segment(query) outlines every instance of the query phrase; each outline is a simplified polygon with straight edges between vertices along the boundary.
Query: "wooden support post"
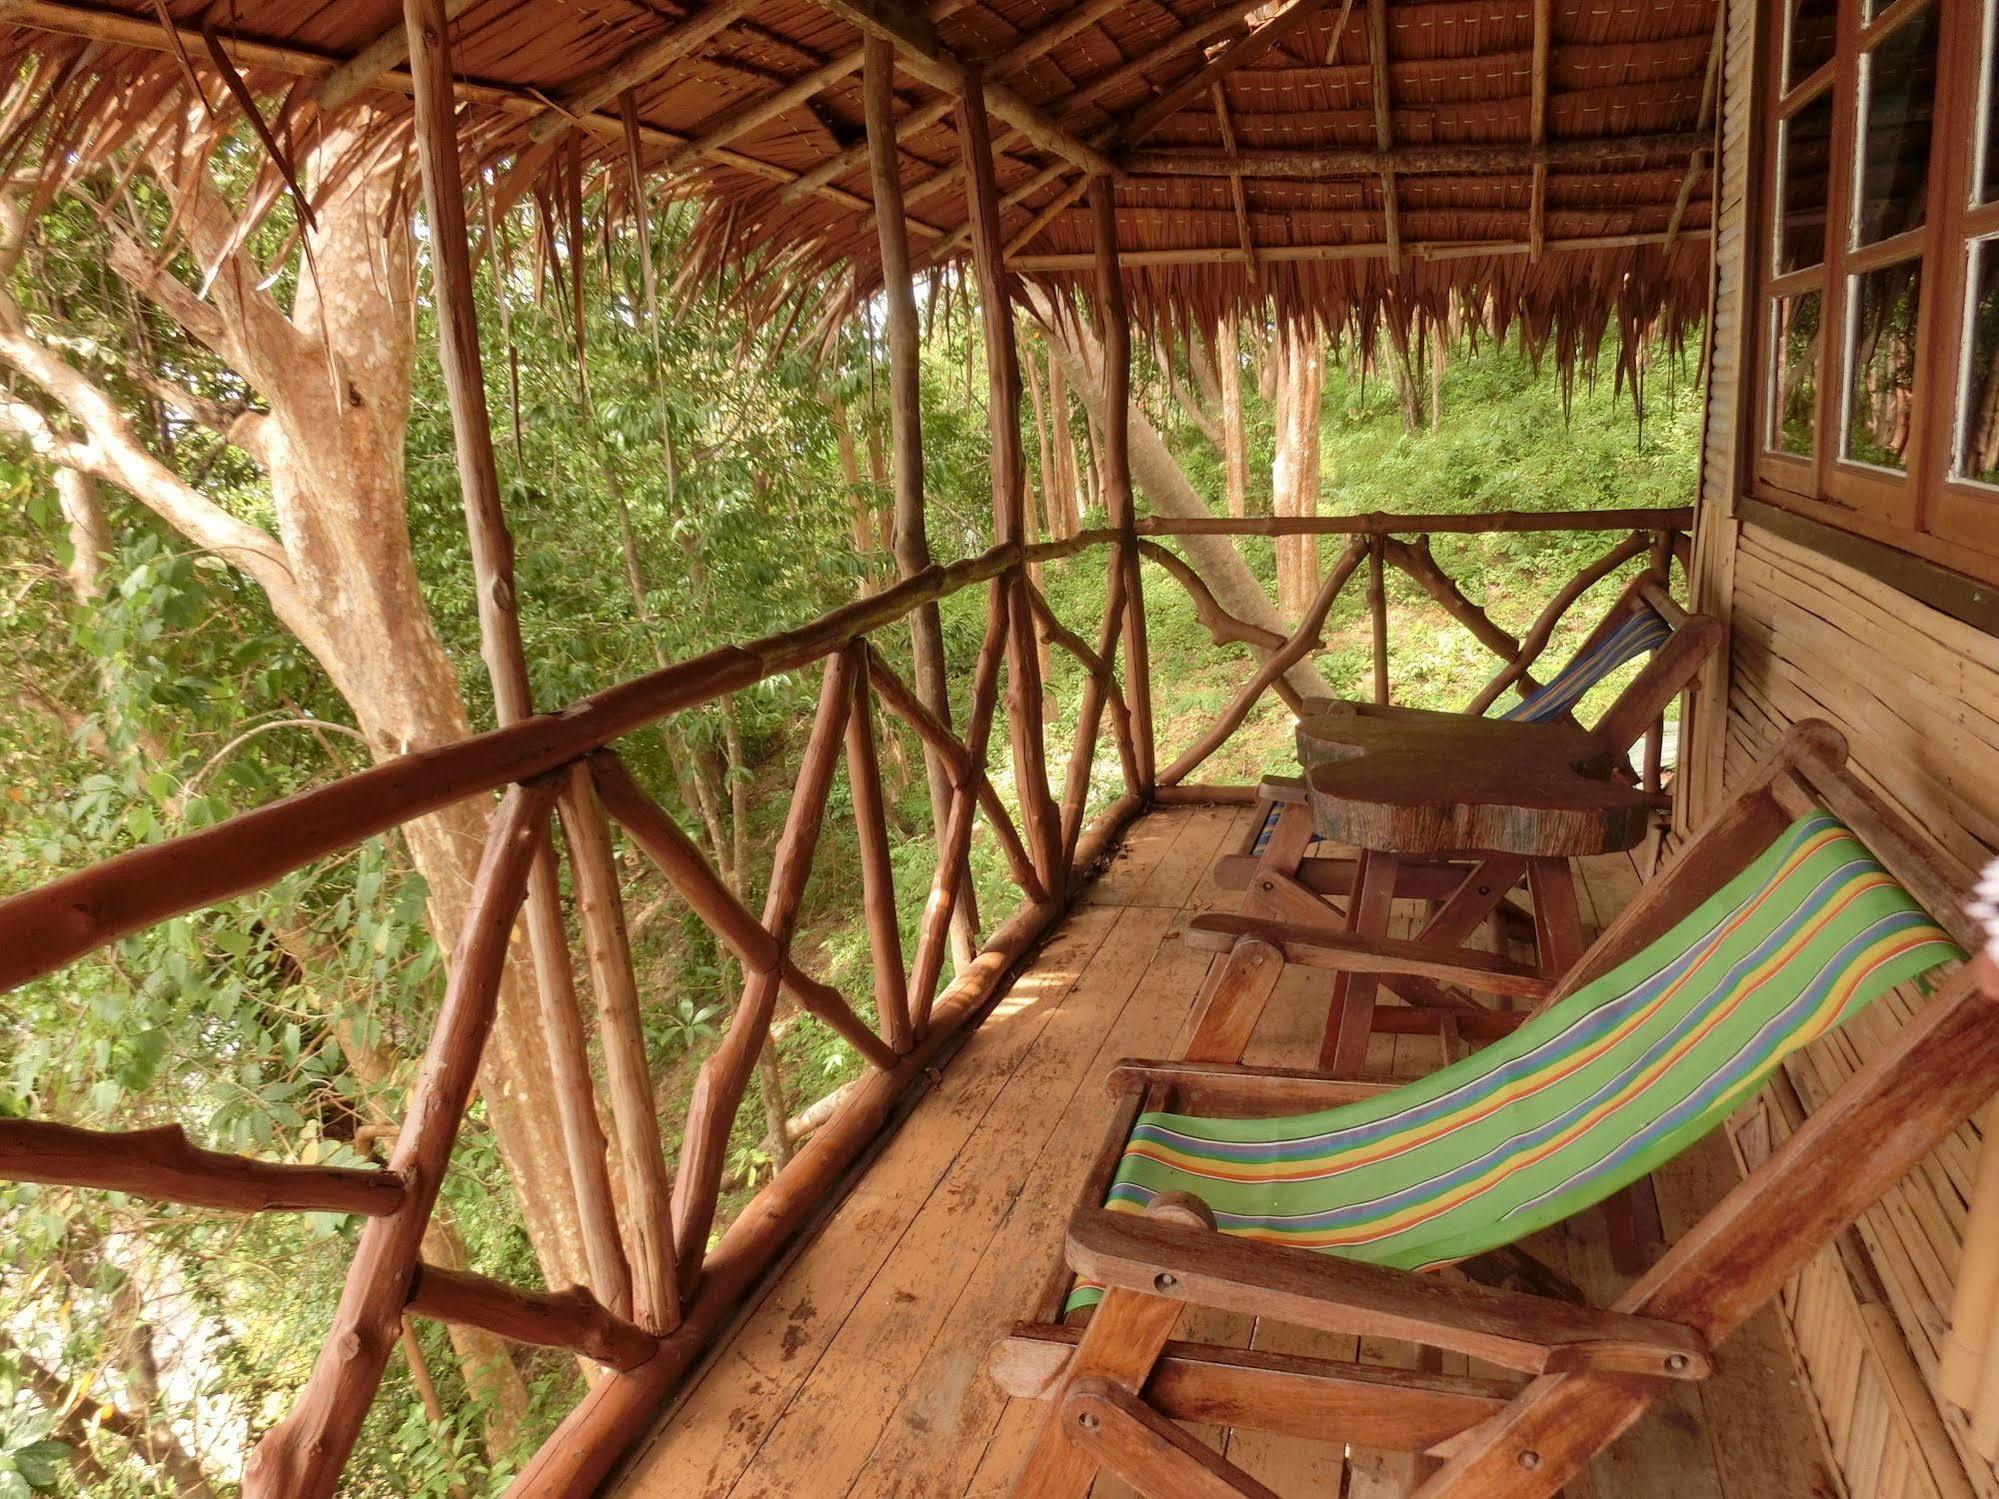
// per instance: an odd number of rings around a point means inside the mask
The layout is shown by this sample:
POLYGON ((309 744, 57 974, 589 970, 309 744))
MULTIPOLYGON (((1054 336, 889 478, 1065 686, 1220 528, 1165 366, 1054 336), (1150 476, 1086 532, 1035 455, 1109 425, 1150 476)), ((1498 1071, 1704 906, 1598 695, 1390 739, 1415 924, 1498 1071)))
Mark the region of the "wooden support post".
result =
POLYGON ((1388 653, 1389 644, 1385 576, 1384 537, 1371 537, 1368 556, 1369 568, 1368 596, 1372 635, 1373 684, 1374 701, 1378 704, 1389 704, 1391 692, 1388 653))
POLYGON ((421 1247, 492 1026, 509 943, 537 846, 545 839, 555 790, 544 784, 510 790, 495 814, 440 1009, 390 1163, 405 1185, 405 1199, 393 1214, 371 1220, 360 1236, 330 1333, 291 1414, 265 1434, 247 1461, 243 1491, 247 1499, 330 1499, 395 1345, 421 1247))
MULTIPOLYGON (((700 1071, 689 1106, 673 1200, 674 1241, 679 1247, 682 1294, 696 1286, 720 1187, 729 1134, 758 1055, 766 1041, 780 985, 779 970, 750 973, 727 1031, 700 1071)), ((853 680, 851 658, 842 651, 827 657, 817 711, 774 860, 762 925, 781 953, 788 949, 815 851, 836 754, 846 731, 853 680)))
MULTIPOLYGON (((960 143, 967 170, 973 263, 979 289, 989 385, 988 416, 995 541, 1025 544, 1025 467, 1020 425, 1021 382, 1010 291, 1003 263, 999 200, 982 92, 974 87, 961 100, 958 114, 960 143)), ((1066 889, 1060 819, 1049 791, 1046 769, 1042 689, 1032 615, 1023 590, 1027 582, 1023 564, 1007 574, 1007 697, 1016 789, 1029 848, 1044 889, 1066 889)))
MULTIPOLYGON (((1547 121, 1550 81, 1553 0, 1533 0, 1533 36, 1531 69, 1530 130, 1531 144, 1537 151, 1547 145, 1547 121)), ((1530 199, 1530 258, 1538 262, 1544 250, 1546 235, 1546 193, 1548 170, 1546 161, 1536 160, 1532 168, 1530 199)))
POLYGON ((1133 752, 1141 783, 1131 789, 1141 795, 1151 796, 1156 784, 1156 745, 1150 686, 1149 653, 1135 517, 1129 445, 1132 340, 1129 314, 1118 264, 1118 244, 1113 183, 1107 178, 1092 177, 1090 185, 1098 298, 1104 354, 1105 414, 1103 445, 1104 488, 1108 523, 1121 535, 1113 567, 1123 568, 1123 640, 1125 653, 1127 697, 1132 717, 1133 752))
POLYGON ((627 1207, 635 1320, 647 1333, 663 1336, 679 1323, 679 1311, 667 1168, 645 1046, 638 992, 607 821, 593 789, 588 767, 580 761, 570 767, 561 811, 575 877, 578 908, 597 1001, 598 1027, 627 1207))
POLYGON ((613 1314, 580 1286, 561 1293, 527 1291, 481 1275, 424 1264, 418 1268, 407 1307, 408 1313, 481 1329, 512 1341, 571 1350, 620 1370, 634 1369, 658 1352, 658 1339, 639 1326, 613 1314))
MULTIPOLYGON (((473 567, 483 659, 491 682, 497 719, 502 728, 532 718, 533 708, 515 604, 512 540, 504 513, 483 379, 473 267, 471 263, 453 104, 453 79, 444 0, 403 0, 418 154, 434 269, 441 365, 453 427, 458 473, 473 567)), ((592 1102, 555 865, 552 852, 538 858, 528 877, 527 919, 542 1025, 556 1088, 556 1105, 593 1288, 614 1309, 629 1305, 629 1288, 618 1244, 602 1136, 592 1102)))
POLYGON ((908 1053, 913 1043, 883 795, 872 713, 872 693, 867 665, 870 649, 864 641, 847 647, 854 681, 853 701, 846 733, 846 758, 860 854, 864 908, 875 975, 875 997, 885 1042, 899 1055, 908 1053))
POLYGON ((96 1131, 52 1122, 0 1119, 0 1179, 109 1190, 162 1200, 243 1213, 290 1210, 382 1216, 395 1211, 404 1201, 403 1183, 392 1173, 379 1170, 282 1164, 206 1150, 192 1145, 179 1125, 123 1132, 96 1131))
MULTIPOLYGON (((1387 0, 1368 0, 1368 20, 1370 83, 1378 150, 1386 155, 1394 148, 1388 46, 1387 0)), ((1385 164, 1379 174, 1384 237, 1391 273, 1399 275, 1403 268, 1403 260, 1394 170, 1385 164)))
MULTIPOLYGON (((907 239, 893 96, 894 47, 887 39, 869 34, 864 45, 863 90, 870 171, 882 271, 889 364, 890 425, 893 460, 893 552, 899 577, 907 579, 931 566, 926 527, 920 396, 920 332, 907 239)), ((914 609, 909 618, 914 684, 922 704, 948 729, 952 722, 940 613, 933 601, 914 609)), ((926 744, 924 754, 934 835, 942 841, 951 806, 951 776, 934 749, 926 744)), ((967 879, 950 928, 954 970, 961 973, 973 955, 977 911, 967 879)))

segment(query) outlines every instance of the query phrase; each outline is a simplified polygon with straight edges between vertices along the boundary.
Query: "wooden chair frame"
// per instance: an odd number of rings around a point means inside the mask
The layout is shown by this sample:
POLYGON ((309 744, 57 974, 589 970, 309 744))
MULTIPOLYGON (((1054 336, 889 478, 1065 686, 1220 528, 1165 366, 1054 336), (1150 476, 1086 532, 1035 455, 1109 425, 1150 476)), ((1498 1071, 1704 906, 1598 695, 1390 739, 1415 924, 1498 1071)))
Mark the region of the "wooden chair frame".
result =
POLYGON ((1556 997, 1572 993, 1668 931, 1747 865, 1796 817, 1819 806, 1838 816, 1966 948, 1975 953, 1898 1034, 1607 1310, 1367 1265, 1221 1235, 1198 1199, 1163 1198, 1144 1216, 1109 1211, 1102 1203, 1138 1113, 1156 1107, 1264 1116, 1354 1101, 1390 1085, 1212 1063, 1125 1063, 1112 1076, 1115 1118, 1068 1225, 1065 1260, 1032 1322, 997 1344, 991 1368, 1008 1393, 1048 1399, 1052 1406, 1013 1491, 1037 1499, 1084 1495, 1098 1470, 1113 1471, 1149 1499, 1260 1499, 1270 1491, 1172 1424, 1191 1418, 1306 1435, 1349 1431, 1359 1446, 1421 1453, 1415 1499, 1546 1499, 1637 1419, 1672 1382, 1704 1377, 1717 1346, 1999 1087, 1999 967, 1956 905, 1972 878, 1900 819, 1846 768, 1844 740, 1824 722, 1801 723, 1674 863, 1609 927, 1563 981, 1556 997), (1409 1340, 1481 1359, 1526 1376, 1518 1385, 1175 1344, 1170 1337, 1183 1305, 1221 1308, 1333 1332, 1409 1340), (1082 1332, 1053 1325, 1070 1272, 1106 1286, 1105 1297, 1082 1332))

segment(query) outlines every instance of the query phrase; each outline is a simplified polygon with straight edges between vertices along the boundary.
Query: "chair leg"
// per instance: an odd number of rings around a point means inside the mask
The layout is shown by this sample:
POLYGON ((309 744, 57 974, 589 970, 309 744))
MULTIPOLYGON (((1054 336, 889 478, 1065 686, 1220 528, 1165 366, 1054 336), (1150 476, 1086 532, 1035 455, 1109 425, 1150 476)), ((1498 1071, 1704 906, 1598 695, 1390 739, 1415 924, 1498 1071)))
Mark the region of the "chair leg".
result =
POLYGON ((1124 1387, 1102 1379, 1086 1379, 1071 1385, 1058 1410, 1073 1441, 1145 1499, 1279 1499, 1271 1490, 1203 1444, 1124 1387))
POLYGON ((1282 953, 1273 945, 1251 936, 1239 939, 1224 960, 1215 967, 1197 1000, 1191 1036, 1181 1056, 1188 1061, 1239 1063, 1284 967, 1282 953))
MULTIPOLYGON (((1380 982, 1378 975, 1359 972, 1341 974, 1335 979, 1320 1056, 1321 1070, 1335 1076, 1358 1076, 1364 1071, 1373 1013, 1380 982)), ((1394 854, 1364 852, 1358 888, 1349 905, 1347 930, 1358 935, 1373 937, 1386 936, 1400 861, 1394 854)))
POLYGON ((1095 1309, 1063 1384, 1015 1481, 1013 1499, 1086 1499, 1102 1459, 1096 1451, 1072 1439, 1068 1400, 1079 1384, 1108 1384, 1137 1396, 1169 1338, 1181 1307, 1178 1300, 1112 1288, 1095 1309))
POLYGON ((1538 961, 1543 975, 1558 980, 1579 960, 1587 944, 1583 933, 1573 871, 1568 859, 1536 858, 1529 862, 1527 873, 1532 898, 1538 961))

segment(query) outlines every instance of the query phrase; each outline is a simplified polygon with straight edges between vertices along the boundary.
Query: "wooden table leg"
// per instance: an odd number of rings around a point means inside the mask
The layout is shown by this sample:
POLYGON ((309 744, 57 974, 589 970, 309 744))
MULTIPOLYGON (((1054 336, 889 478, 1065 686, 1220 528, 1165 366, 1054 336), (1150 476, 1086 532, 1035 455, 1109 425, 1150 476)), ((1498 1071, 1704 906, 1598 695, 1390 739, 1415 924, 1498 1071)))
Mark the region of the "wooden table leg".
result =
POLYGON ((1543 857, 1530 860, 1527 872, 1534 915, 1537 957, 1543 975, 1558 980, 1580 959, 1586 947, 1572 868, 1568 859, 1543 857))
MULTIPOLYGON (((1364 1070, 1373 1014, 1380 981, 1377 975, 1366 973, 1343 973, 1335 979, 1320 1055, 1320 1070, 1335 1076, 1360 1075, 1364 1070)), ((1373 937, 1386 936, 1400 863, 1399 857, 1391 853, 1362 852, 1358 886, 1347 912, 1347 931, 1357 935, 1373 937)))

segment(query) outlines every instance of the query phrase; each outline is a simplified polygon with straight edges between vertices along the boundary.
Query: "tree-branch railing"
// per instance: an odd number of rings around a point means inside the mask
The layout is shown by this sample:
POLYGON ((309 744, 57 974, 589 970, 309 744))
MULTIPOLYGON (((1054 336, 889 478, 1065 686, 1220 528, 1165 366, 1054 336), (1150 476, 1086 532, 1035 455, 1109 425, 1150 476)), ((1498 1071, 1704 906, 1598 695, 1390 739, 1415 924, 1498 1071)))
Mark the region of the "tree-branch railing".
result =
POLYGON ((409 1314, 462 1323, 520 1341, 568 1349, 622 1372, 653 1365, 695 1316, 712 1333, 718 1302, 741 1293, 744 1265, 770 1259, 797 1213, 749 1213, 755 1241, 712 1275, 708 1257, 731 1133, 783 994, 849 1044, 868 1070, 838 1114, 767 1189, 796 1205, 823 1200, 865 1139, 841 1122, 878 1120, 950 1033, 978 1013, 1026 947, 1063 909, 1079 877, 1141 805, 1135 781, 1087 840, 1080 836, 1101 713, 1078 734, 1060 820, 1044 783, 1049 868, 1036 865, 988 769, 1009 646, 1038 627, 1059 632, 1088 655, 1089 695, 1109 703, 1121 763, 1137 763, 1115 657, 1124 621, 1122 573, 1111 579, 1097 653, 1064 628, 1027 582, 1028 568, 1115 541, 1095 531, 1047 544, 1008 543, 949 567, 936 567, 795 630, 711 652, 469 741, 404 757, 185 836, 129 852, 0 903, 0 983, 26 983, 140 928, 250 890, 448 804, 502 789, 430 1042, 386 1169, 292 1165, 198 1149, 177 1126, 114 1133, 36 1121, 0 1121, 0 1177, 116 1190, 223 1211, 323 1210, 365 1217, 334 1325, 293 1411, 259 1443, 246 1474, 246 1493, 330 1494, 409 1314), (555 879, 561 856, 570 864, 574 923, 585 949, 596 1023, 586 1028, 573 980, 541 994, 548 1045, 582 1060, 555 1084, 565 1111, 608 1121, 607 1153, 624 1212, 578 1204, 592 1285, 542 1293, 423 1263, 419 1252, 470 1097, 531 879, 555 879), (671 813, 643 789, 612 745, 658 718, 818 663, 823 674, 761 915, 753 914, 671 813), (618 827, 743 970, 743 989, 722 1038, 701 1069, 671 1164, 657 1116, 636 971, 612 857, 618 827), (844 760, 856 819, 861 889, 878 1025, 802 962, 792 947, 833 781, 844 760), (905 961, 890 864, 878 707, 943 758, 953 792, 914 952, 905 961), (988 587, 986 627, 963 731, 956 732, 903 681, 871 638, 924 606, 981 582, 988 587), (1011 922, 939 1002, 937 990, 975 823, 985 821, 1025 898, 1011 922), (593 1080, 584 1037, 595 1031, 603 1081, 593 1080))
MULTIPOLYGON (((1531 672, 1583 596, 1633 560, 1648 555, 1648 565, 1626 582, 1615 606, 1576 649, 1579 655, 1598 645, 1615 626, 1622 606, 1638 594, 1671 620, 1685 615, 1670 593, 1672 564, 1687 565, 1691 509, 1650 507, 1568 512, 1489 512, 1475 515, 1159 518, 1137 523, 1140 553, 1181 584, 1214 645, 1244 644, 1262 657, 1259 666, 1211 724, 1158 775, 1154 796, 1176 790, 1234 736, 1267 692, 1275 692, 1294 715, 1308 714, 1311 704, 1285 674, 1320 648, 1329 613, 1357 571, 1366 563, 1372 701, 1392 702, 1390 624, 1385 575, 1394 569, 1498 658, 1500 667, 1464 708, 1467 713, 1484 714, 1512 688, 1524 700, 1543 685, 1531 672), (1516 636, 1492 619, 1438 563, 1429 543, 1433 534, 1612 532, 1629 528, 1629 533, 1575 572, 1547 602, 1524 636, 1516 636), (1301 617, 1286 636, 1229 611, 1189 558, 1153 539, 1190 536, 1266 537, 1341 536, 1354 538, 1327 571, 1301 617)), ((1643 784, 1657 790, 1664 714, 1648 729, 1643 784)))
POLYGON ((218 1210, 351 1212, 365 1218, 330 1335, 292 1413, 263 1437, 246 1472, 246 1494, 329 1495, 410 1314, 438 1318, 590 1357, 619 1373, 585 1397, 600 1418, 634 1420, 686 1370, 790 1235, 830 1202, 842 1176, 955 1032, 980 1014, 1025 952, 1058 918, 1086 872, 1155 795, 1184 801, 1190 777, 1273 688, 1302 704, 1283 674, 1317 649, 1329 611, 1363 561, 1407 574, 1502 658, 1496 688, 1530 690, 1530 669, 1577 597, 1640 551, 1671 559, 1685 511, 1622 511, 1548 517, 1366 517, 1213 522, 1157 520, 1030 545, 1013 542, 917 575, 796 629, 712 651, 487 734, 394 760, 166 842, 140 847, 0 903, 0 987, 36 980, 131 932, 251 890, 455 802, 501 792, 427 1049, 387 1166, 372 1171, 263 1161, 198 1149, 176 1128, 107 1132, 33 1121, 0 1121, 0 1177, 110 1189, 218 1210), (466 1112, 530 880, 552 879, 565 856, 595 1007, 586 1027, 573 982, 541 995, 549 1046, 575 1063, 555 1083, 568 1114, 609 1120, 608 1159, 625 1211, 579 1202, 590 1285, 546 1293, 424 1264, 419 1253, 466 1112), (617 739, 669 715, 817 664, 822 678, 760 915, 745 905, 674 816, 642 787, 613 747, 617 739), (642 1024, 643 998, 611 860, 618 827, 743 970, 743 988, 723 1036, 701 1068, 671 1161, 656 1112, 642 1024), (842 1038, 866 1065, 835 1114, 713 1243, 729 1139, 783 996, 842 1038), (1247 644, 1264 659, 1219 718, 1149 784, 1149 685, 1130 671, 1142 557, 1182 582, 1217 643, 1247 644), (1440 572, 1426 547, 1430 531, 1623 529, 1638 533, 1577 575, 1522 640, 1500 629, 1440 572), (1187 561, 1154 539, 1199 533, 1286 535, 1305 532, 1354 537, 1288 636, 1231 615, 1187 561), (793 943, 834 777, 844 762, 851 791, 876 1022, 799 958, 793 943), (913 950, 905 955, 894 894, 880 758, 883 711, 940 758, 951 790, 913 950), (964 724, 954 729, 901 679, 874 638, 927 605, 984 582, 987 615, 964 724), (1042 828, 1032 849, 989 773, 1004 668, 1037 633, 1081 666, 1080 705, 1059 802, 1045 779, 1041 690, 1027 713, 1010 685, 1015 795, 1042 828), (975 824, 985 822, 1024 899, 970 965, 938 993, 975 824), (1027 569, 1099 549, 1108 551, 1104 614, 1092 640, 1061 622, 1027 569), (1106 721, 1126 787, 1086 832, 1084 824, 1106 721), (603 1083, 594 1081, 584 1039, 595 1030, 603 1083))

